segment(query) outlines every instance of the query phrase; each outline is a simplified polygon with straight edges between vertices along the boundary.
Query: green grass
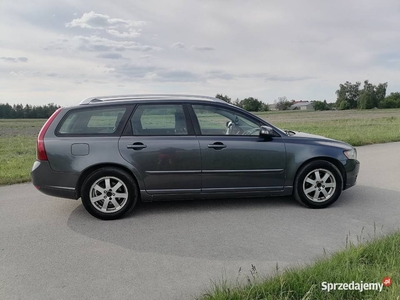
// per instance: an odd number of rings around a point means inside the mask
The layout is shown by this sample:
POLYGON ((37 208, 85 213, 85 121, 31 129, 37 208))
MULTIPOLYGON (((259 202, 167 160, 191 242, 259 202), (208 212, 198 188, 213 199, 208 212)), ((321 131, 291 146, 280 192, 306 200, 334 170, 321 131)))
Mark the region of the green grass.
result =
POLYGON ((206 300, 231 300, 274 299, 278 300, 289 299, 400 299, 400 231, 382 238, 370 240, 363 244, 355 245, 348 245, 346 249, 331 256, 318 260, 312 265, 302 268, 290 268, 282 272, 277 270, 275 277, 263 278, 258 275, 256 268, 253 265, 246 284, 237 283, 233 286, 224 281, 213 285, 212 289, 197 299, 206 300), (322 282, 333 283, 362 283, 381 283, 386 276, 392 278, 392 285, 388 287, 383 286, 382 292, 375 291, 343 290, 333 290, 329 292, 322 290, 322 282))
POLYGON ((353 146, 400 141, 400 109, 387 109, 383 110, 367 110, 359 111, 355 110, 341 111, 317 111, 313 112, 299 111, 270 112, 258 113, 257 115, 280 128, 316 134, 343 141, 353 145, 353 146))
POLYGON ((0 185, 11 184, 25 182, 30 180, 30 171, 35 159, 36 151, 36 139, 42 125, 44 124, 45 120, 41 119, 7 120, 0 119, 0 185))

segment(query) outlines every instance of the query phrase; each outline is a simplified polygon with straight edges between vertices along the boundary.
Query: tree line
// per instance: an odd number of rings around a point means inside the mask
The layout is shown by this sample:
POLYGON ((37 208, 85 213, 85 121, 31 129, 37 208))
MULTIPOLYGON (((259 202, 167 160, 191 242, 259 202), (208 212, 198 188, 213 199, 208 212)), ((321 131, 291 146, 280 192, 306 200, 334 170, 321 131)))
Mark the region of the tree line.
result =
MULTIPOLYGON (((309 101, 313 106, 313 110, 328 110, 337 109, 342 110, 351 109, 396 108, 400 108, 400 92, 393 92, 386 97, 386 93, 388 82, 375 85, 369 82, 369 80, 365 80, 364 83, 363 88, 361 88, 361 82, 352 83, 348 81, 339 85, 339 88, 336 92, 337 98, 335 103, 328 103, 325 99, 324 101, 314 100, 309 101)), ((242 100, 237 99, 233 101, 227 95, 217 94, 216 97, 220 99, 249 111, 266 111, 270 110, 270 106, 253 97, 249 97, 242 100)), ((288 110, 297 101, 293 100, 289 101, 286 97, 278 97, 278 99, 274 101, 277 110, 288 110)))
POLYGON ((0 118, 5 119, 13 119, 30 118, 34 119, 35 118, 41 118, 45 119, 50 117, 60 106, 56 105, 52 103, 46 105, 40 106, 33 106, 28 104, 24 106, 22 104, 18 104, 11 106, 9 103, 3 104, 0 103, 0 118))
POLYGON ((249 97, 242 100, 237 99, 233 101, 232 100, 231 98, 226 95, 218 94, 215 97, 224 101, 231 104, 235 105, 248 111, 258 112, 259 111, 267 111, 269 110, 269 106, 260 100, 256 99, 258 98, 249 97))
MULTIPOLYGON (((352 83, 348 81, 339 85, 339 89, 336 91, 337 99, 335 103, 327 103, 327 101, 310 101, 313 105, 314 110, 326 110, 337 109, 341 110, 350 109, 394 108, 400 108, 400 92, 393 92, 386 97, 386 90, 389 83, 380 83, 376 85, 369 82, 369 80, 365 80, 363 88, 360 90, 361 82, 352 83)), ((27 104, 24 106, 20 104, 13 105, 0 103, 0 119, 41 118, 49 118, 60 106, 52 103, 41 106, 34 106, 27 104)), ((237 99, 233 101, 228 95, 218 94, 214 97, 249 111, 257 112, 262 111, 270 111, 269 105, 261 101, 256 98, 250 97, 241 100, 237 99)), ((276 109, 281 110, 288 110, 295 103, 295 99, 290 101, 285 97, 279 97, 275 101, 276 109)))
MULTIPOLYGON (((217 94, 215 97, 224 101, 231 104, 235 105, 248 111, 258 112, 261 111, 269 111, 270 109, 269 105, 257 99, 258 98, 249 97, 242 100, 237 99, 233 101, 226 95, 221 94, 217 94)), ((297 101, 293 100, 289 101, 285 96, 283 97, 279 97, 275 100, 276 110, 289 110, 292 105, 297 101)), ((334 103, 329 103, 325 100, 323 101, 309 101, 312 103, 315 110, 326 110, 333 109, 334 103)))
POLYGON ((381 83, 374 85, 367 80, 364 80, 364 86, 360 90, 361 82, 357 82, 353 84, 347 80, 344 84, 339 84, 339 88, 336 92, 337 97, 336 104, 336 108, 341 110, 348 109, 362 109, 385 108, 400 108, 400 93, 398 92, 391 93, 390 95, 386 96, 386 90, 389 83, 381 83))

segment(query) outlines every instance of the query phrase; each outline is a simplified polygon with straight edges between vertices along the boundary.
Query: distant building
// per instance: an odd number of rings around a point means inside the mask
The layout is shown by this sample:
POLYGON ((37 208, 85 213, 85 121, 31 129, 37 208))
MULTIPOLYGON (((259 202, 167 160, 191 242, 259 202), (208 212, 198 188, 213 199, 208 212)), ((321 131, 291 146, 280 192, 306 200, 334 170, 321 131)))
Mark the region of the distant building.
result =
POLYGON ((304 101, 300 100, 301 101, 296 101, 288 108, 291 110, 314 110, 313 105, 312 103, 308 101, 304 101))
POLYGON ((273 111, 278 110, 277 108, 277 104, 275 103, 271 104, 268 104, 269 108, 269 110, 273 111))

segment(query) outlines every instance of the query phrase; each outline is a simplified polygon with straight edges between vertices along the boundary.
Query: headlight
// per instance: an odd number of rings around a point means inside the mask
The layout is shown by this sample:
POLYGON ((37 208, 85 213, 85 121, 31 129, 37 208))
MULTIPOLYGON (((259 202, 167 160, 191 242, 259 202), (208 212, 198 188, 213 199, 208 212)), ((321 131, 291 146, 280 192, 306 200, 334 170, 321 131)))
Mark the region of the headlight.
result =
POLYGON ((350 150, 347 150, 343 152, 345 156, 349 159, 357 159, 357 152, 355 148, 354 148, 350 150))

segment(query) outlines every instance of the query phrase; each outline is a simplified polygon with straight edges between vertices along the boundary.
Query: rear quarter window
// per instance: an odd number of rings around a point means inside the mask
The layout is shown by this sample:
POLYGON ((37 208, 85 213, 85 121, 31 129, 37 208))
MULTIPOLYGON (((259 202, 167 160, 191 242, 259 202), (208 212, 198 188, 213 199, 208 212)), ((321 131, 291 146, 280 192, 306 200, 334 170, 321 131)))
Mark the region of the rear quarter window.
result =
POLYGON ((62 121, 58 128, 57 134, 66 135, 76 135, 107 134, 112 134, 116 132, 126 111, 126 107, 113 108, 104 108, 90 108, 71 110, 62 121))

